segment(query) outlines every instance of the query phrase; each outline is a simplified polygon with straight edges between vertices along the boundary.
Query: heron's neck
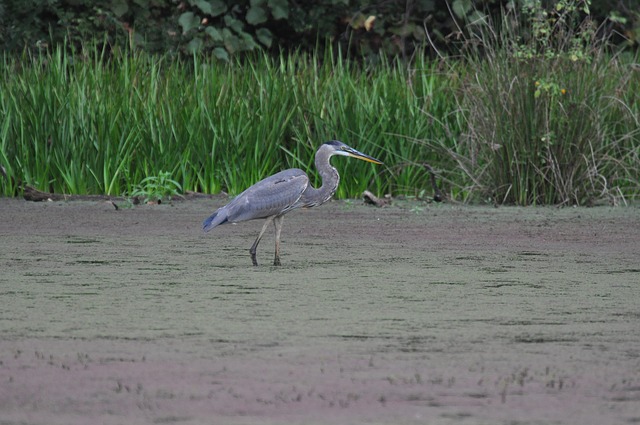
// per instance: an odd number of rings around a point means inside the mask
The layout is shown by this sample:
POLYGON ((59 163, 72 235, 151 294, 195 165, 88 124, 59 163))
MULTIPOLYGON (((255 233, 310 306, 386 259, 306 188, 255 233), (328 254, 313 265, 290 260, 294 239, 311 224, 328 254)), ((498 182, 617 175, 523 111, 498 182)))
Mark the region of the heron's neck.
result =
POLYGON ((309 186, 304 195, 309 206, 315 206, 320 205, 328 201, 333 196, 337 189, 340 178, 338 172, 330 163, 331 153, 324 149, 320 149, 316 152, 315 159, 315 165, 322 179, 322 185, 318 188, 314 188, 309 186))

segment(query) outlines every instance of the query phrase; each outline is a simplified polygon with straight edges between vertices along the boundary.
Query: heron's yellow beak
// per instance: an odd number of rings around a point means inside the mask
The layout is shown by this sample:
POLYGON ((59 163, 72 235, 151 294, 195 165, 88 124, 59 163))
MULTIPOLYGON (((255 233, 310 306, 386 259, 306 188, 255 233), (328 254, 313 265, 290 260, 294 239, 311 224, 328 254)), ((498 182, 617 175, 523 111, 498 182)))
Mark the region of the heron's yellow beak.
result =
POLYGON ((347 152, 348 156, 376 164, 383 164, 383 162, 377 159, 363 153, 351 148, 344 150, 347 152))

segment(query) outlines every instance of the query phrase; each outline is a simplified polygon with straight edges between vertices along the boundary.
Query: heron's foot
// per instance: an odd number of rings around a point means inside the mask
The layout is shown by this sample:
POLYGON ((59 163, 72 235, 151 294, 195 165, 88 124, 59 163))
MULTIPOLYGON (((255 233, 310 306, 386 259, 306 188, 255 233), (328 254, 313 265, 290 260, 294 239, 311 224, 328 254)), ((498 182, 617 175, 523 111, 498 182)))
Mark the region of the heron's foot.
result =
POLYGON ((281 262, 279 257, 275 257, 273 265, 276 266, 281 266, 281 262))
POLYGON ((253 266, 258 266, 257 260, 256 253, 255 251, 250 251, 251 258, 252 260, 253 266))

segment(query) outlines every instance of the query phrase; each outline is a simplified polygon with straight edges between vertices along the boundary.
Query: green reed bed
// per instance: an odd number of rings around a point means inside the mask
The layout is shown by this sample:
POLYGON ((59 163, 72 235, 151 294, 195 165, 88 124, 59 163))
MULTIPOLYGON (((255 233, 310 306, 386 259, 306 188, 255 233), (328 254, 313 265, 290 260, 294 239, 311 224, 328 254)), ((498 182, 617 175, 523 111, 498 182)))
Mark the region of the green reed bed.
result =
POLYGON ((19 196, 21 183, 54 193, 127 195, 174 194, 189 191, 237 194, 256 181, 284 168, 298 167, 310 172, 315 184, 320 184, 313 163, 315 149, 326 140, 339 139, 386 162, 384 167, 344 158, 333 161, 343 176, 337 197, 358 197, 366 188, 377 194, 429 196, 432 190, 423 163, 431 164, 450 199, 523 205, 538 204, 582 205, 600 202, 624 203, 640 196, 640 75, 637 56, 607 53, 604 43, 586 42, 584 33, 555 34, 562 42, 537 38, 528 41, 504 28, 481 26, 474 42, 481 47, 460 58, 434 62, 419 54, 409 67, 381 59, 375 69, 336 59, 332 52, 271 56, 259 54, 229 63, 197 57, 188 60, 137 53, 110 52, 109 57, 97 48, 69 55, 63 48, 42 56, 3 57, 0 72, 0 153, 0 194, 19 196))
POLYGON ((553 9, 543 10, 540 2, 533 2, 510 12, 499 22, 478 22, 468 43, 478 48, 467 52, 461 74, 462 83, 456 94, 466 125, 457 145, 453 146, 438 141, 430 146, 454 159, 461 174, 457 180, 470 183, 465 192, 497 204, 588 205, 601 202, 624 204, 640 195, 640 74, 637 54, 610 51, 606 40, 597 39, 597 29, 588 17, 589 0, 561 0, 553 9))
POLYGON ((640 139, 638 106, 640 86, 640 78, 631 71, 631 63, 622 63, 616 59, 593 58, 593 62, 567 60, 561 57, 553 61, 536 59, 517 60, 495 57, 478 64, 475 80, 462 96, 468 114, 469 130, 464 140, 471 153, 465 158, 464 166, 488 198, 497 203, 525 205, 535 204, 552 205, 587 205, 603 199, 616 203, 637 196, 640 173, 639 151, 640 139))
POLYGON ((107 61, 99 50, 70 55, 59 49, 49 56, 4 57, 0 85, 0 162, 9 177, 1 182, 3 195, 16 196, 21 181, 42 190, 59 193, 129 195, 140 192, 144 180, 162 178, 177 183, 182 190, 215 193, 223 190, 235 195, 254 182, 281 169, 294 166, 313 171, 313 155, 320 142, 337 138, 388 163, 384 168, 357 161, 334 161, 344 176, 337 197, 356 197, 367 188, 381 194, 388 192, 414 194, 428 186, 428 176, 418 164, 437 159, 429 148, 412 140, 446 137, 443 127, 433 122, 432 115, 450 114, 456 107, 451 96, 446 95, 447 78, 425 62, 412 72, 388 62, 371 72, 332 58, 331 52, 316 58, 298 54, 271 58, 263 54, 226 64, 210 59, 179 60, 137 53, 112 55, 107 61))

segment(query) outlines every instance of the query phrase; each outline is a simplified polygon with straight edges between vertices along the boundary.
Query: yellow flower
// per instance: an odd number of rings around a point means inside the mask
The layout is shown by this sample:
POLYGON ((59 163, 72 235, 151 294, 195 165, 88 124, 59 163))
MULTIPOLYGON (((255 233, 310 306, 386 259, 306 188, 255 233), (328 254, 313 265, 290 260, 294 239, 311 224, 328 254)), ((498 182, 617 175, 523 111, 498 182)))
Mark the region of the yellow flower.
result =
POLYGON ((567 93, 567 90, 563 88, 562 90, 561 88, 561 94, 564 95, 567 93))
POLYGON ((373 28, 376 18, 375 16, 370 16, 365 20, 364 25, 366 31, 371 31, 373 28))

